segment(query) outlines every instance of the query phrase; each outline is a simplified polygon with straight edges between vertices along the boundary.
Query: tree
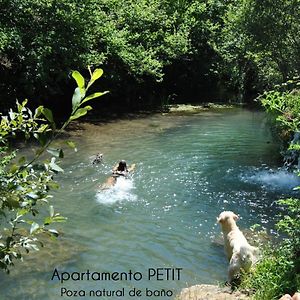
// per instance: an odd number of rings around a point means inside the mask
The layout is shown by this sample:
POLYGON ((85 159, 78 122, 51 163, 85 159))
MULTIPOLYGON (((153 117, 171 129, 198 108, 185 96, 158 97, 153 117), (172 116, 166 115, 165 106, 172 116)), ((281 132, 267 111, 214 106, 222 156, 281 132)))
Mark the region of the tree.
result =
POLYGON ((270 89, 274 84, 284 82, 294 76, 299 75, 300 69, 300 59, 299 61, 300 45, 299 33, 300 27, 300 2, 297 0, 278 0, 274 1, 268 0, 264 1, 246 0, 240 1, 230 0, 223 18, 224 22, 224 26, 220 34, 216 40, 215 48, 223 58, 225 64, 224 71, 230 74, 232 85, 239 90, 243 97, 247 96, 247 92, 253 98, 266 89, 270 89))

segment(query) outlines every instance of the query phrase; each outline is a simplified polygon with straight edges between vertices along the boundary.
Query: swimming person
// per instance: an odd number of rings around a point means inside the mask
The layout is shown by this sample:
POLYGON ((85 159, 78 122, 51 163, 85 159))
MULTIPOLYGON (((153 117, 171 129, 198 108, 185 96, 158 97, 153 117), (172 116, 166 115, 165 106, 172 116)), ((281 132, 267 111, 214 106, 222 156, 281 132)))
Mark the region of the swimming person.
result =
POLYGON ((127 164, 125 160, 121 160, 118 165, 116 165, 113 169, 112 173, 113 175, 122 176, 126 176, 128 175, 128 171, 127 164))
POLYGON ((134 170, 136 165, 134 164, 133 164, 128 168, 127 169, 127 164, 125 160, 122 160, 113 168, 112 173, 112 174, 107 180, 103 185, 102 183, 101 189, 106 189, 110 188, 115 185, 118 177, 123 176, 126 178, 129 174, 131 172, 134 170))

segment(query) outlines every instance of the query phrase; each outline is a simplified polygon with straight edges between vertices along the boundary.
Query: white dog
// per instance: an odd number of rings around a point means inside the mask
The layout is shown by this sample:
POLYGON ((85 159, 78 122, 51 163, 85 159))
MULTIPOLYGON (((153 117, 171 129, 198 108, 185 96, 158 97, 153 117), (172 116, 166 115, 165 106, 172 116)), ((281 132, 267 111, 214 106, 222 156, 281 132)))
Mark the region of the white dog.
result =
POLYGON ((240 271, 242 269, 245 271, 249 271, 250 267, 257 262, 256 254, 258 253, 258 249, 250 245, 247 241, 245 237, 236 224, 238 217, 236 214, 230 211, 224 211, 218 216, 217 220, 220 224, 222 228, 224 239, 224 245, 225 251, 229 261, 228 278, 230 283, 234 278, 240 271))

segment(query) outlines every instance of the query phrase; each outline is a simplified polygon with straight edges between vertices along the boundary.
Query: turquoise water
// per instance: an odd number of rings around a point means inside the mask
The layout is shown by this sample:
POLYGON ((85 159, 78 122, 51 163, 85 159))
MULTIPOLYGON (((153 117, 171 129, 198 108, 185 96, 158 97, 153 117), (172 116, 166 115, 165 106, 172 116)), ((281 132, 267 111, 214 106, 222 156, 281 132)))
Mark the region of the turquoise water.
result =
POLYGON ((42 249, 38 255, 16 266, 9 276, 0 275, 1 299, 172 299, 174 296, 149 297, 145 295, 146 288, 153 290, 169 290, 175 295, 182 288, 199 283, 213 283, 226 280, 227 263, 221 246, 216 243, 221 233, 215 219, 222 210, 232 210, 240 215, 239 227, 246 228, 258 223, 270 231, 274 224, 274 216, 280 211, 274 202, 282 196, 289 194, 292 187, 299 183, 296 177, 278 168, 278 147, 272 139, 264 114, 241 109, 227 109, 222 111, 211 111, 190 115, 153 115, 141 119, 116 121, 106 124, 83 124, 72 133, 72 138, 77 144, 78 152, 68 152, 63 162, 65 173, 59 176, 60 190, 54 193, 53 203, 58 211, 68 218, 67 223, 55 227, 63 232, 59 242, 50 242, 48 249, 42 249), (105 281, 81 280, 61 283, 56 279, 50 280, 56 267, 59 272, 127 272, 138 272, 142 274, 142 280, 105 281), (111 168, 119 159, 126 159, 129 164, 136 163, 137 167, 131 179, 118 181, 116 186, 110 190, 100 191, 98 187, 109 176, 111 168), (125 289, 125 294, 132 288, 141 289, 142 297, 97 297, 87 296, 90 290, 103 290, 125 289), (166 279, 166 270, 157 270, 164 274, 155 279, 147 280, 148 270, 152 268, 183 268, 179 277, 166 279), (86 292, 86 297, 69 297, 60 295, 62 286, 71 290, 82 290, 86 292), (104 153, 104 164, 92 165, 92 156, 98 152, 104 153))

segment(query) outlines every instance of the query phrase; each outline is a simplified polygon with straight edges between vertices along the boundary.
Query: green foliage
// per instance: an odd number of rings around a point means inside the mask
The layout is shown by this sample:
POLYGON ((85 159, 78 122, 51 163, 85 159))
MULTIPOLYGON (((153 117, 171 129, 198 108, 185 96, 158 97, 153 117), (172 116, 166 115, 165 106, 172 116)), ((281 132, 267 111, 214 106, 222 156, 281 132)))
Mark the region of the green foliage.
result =
MULTIPOLYGON (((299 33, 300 5, 298 0, 255 1, 251 0, 236 1, 204 0, 179 1, 161 0, 89 0, 85 1, 73 0, 41 0, 2 0, 0 4, 0 73, 3 80, 0 84, 0 91, 3 95, 1 101, 18 98, 20 94, 30 97, 34 95, 47 99, 49 95, 63 96, 66 91, 66 77, 60 70, 85 69, 89 65, 97 67, 101 65, 110 69, 110 74, 106 79, 110 86, 114 87, 116 98, 121 96, 116 92, 122 89, 122 97, 135 98, 142 88, 146 90, 144 95, 152 96, 153 88, 164 93, 166 88, 173 89, 167 93, 172 95, 178 81, 181 85, 180 90, 187 92, 191 89, 211 88, 210 83, 218 90, 220 96, 232 93, 237 98, 254 97, 266 88, 298 75, 300 71, 300 50, 299 33), (162 82, 167 77, 171 82, 162 82)), ((165 98, 169 95, 157 95, 161 98, 165 98)), ((206 93, 211 95, 215 92, 211 90, 206 93)), ((79 86, 84 83, 78 78, 79 86)))
POLYGON ((226 64, 224 71, 229 74, 231 84, 236 87, 244 94, 250 91, 257 93, 269 88, 276 84, 298 75, 300 71, 299 47, 300 13, 300 4, 298 0, 293 1, 287 0, 268 0, 264 1, 246 0, 238 1, 232 0, 227 2, 228 4, 223 19, 224 25, 218 37, 215 41, 215 50, 220 53, 226 64))
MULTIPOLYGON (((243 279, 242 288, 254 290, 254 299, 279 299, 284 293, 292 294, 300 289, 300 200, 293 198, 279 200, 278 204, 283 206, 283 213, 279 216, 279 220, 276 225, 278 230, 283 234, 283 241, 276 245, 269 245, 264 251, 263 256, 251 274, 243 279)), ((300 94, 298 89, 299 83, 299 79, 294 79, 276 87, 276 89, 266 92, 259 98, 262 104, 275 119, 281 130, 286 130, 292 134, 300 131, 300 94)), ((289 148, 299 152, 300 149, 299 144, 291 144, 289 148)), ((294 190, 299 190, 300 187, 295 187, 294 190)), ((297 170, 300 176, 299 170, 297 170)))
MULTIPOLYGON (((59 130, 56 129, 51 110, 40 106, 33 112, 26 106, 27 100, 21 104, 17 102, 17 111, 10 110, 7 116, 1 116, 0 131, 0 268, 9 271, 9 267, 13 265, 15 259, 21 259, 24 253, 38 249, 42 245, 38 239, 38 235, 44 233, 50 236, 57 236, 58 232, 49 226, 57 222, 62 222, 66 219, 55 211, 52 205, 49 205, 51 196, 48 191, 59 187, 52 177, 57 173, 64 171, 59 165, 59 160, 64 157, 63 149, 50 148, 51 144, 71 121, 84 115, 92 108, 88 106, 80 107, 86 102, 108 92, 98 93, 85 97, 89 88, 104 73, 99 68, 92 73, 90 70, 90 80, 85 86, 85 81, 79 72, 75 71, 71 73, 78 86, 73 94, 77 96, 77 89, 80 89, 80 97, 72 105, 72 113, 59 130), (18 151, 10 146, 11 137, 22 136, 26 139, 36 139, 40 145, 33 158, 18 157, 18 151), (41 161, 40 156, 47 151, 50 157, 41 161), (46 217, 38 217, 39 214, 45 215, 45 204, 48 212, 46 217)), ((74 142, 66 142, 71 148, 76 149, 74 142)))
MULTIPOLYGON (((47 0, 40 1, 34 0, 8 0, 0 2, 0 72, 7 75, 9 80, 4 84, 11 87, 11 92, 16 98, 18 90, 29 96, 36 94, 62 93, 61 87, 67 79, 61 73, 61 69, 85 68, 89 65, 97 66, 104 64, 114 71, 109 79, 113 82, 118 82, 121 73, 124 82, 129 75, 139 81, 145 76, 158 81, 162 79, 164 67, 172 60, 187 52, 189 47, 189 32, 187 26, 180 21, 180 15, 171 3, 154 0, 133 1, 123 0, 119 1, 111 0, 100 1, 96 0, 83 1, 73 0, 63 0, 59 1, 47 0)), ((76 79, 79 89, 84 82, 75 74, 76 79)))
MULTIPOLYGON (((278 229, 282 232, 286 234, 288 238, 286 242, 290 244, 291 253, 298 257, 298 271, 300 271, 300 214, 300 199, 288 198, 290 199, 284 199, 279 201, 278 203, 287 207, 288 209, 286 213, 280 220, 277 224, 278 229)), ((300 186, 295 189, 300 189, 300 186)))
POLYGON ((278 201, 278 203, 287 207, 287 210, 280 216, 280 220, 277 224, 277 229, 285 235, 284 240, 279 244, 274 246, 270 244, 263 249, 262 258, 251 273, 244 277, 240 288, 254 291, 254 299, 276 300, 286 293, 292 294, 295 292, 300 290, 300 217, 300 200, 291 198, 278 201))
POLYGON ((281 128, 288 130, 292 132, 297 132, 300 128, 300 93, 299 86, 300 88, 300 83, 299 79, 294 79, 280 85, 277 85, 274 90, 272 90, 265 92, 258 98, 267 111, 273 115, 281 128))
POLYGON ((256 291, 252 298, 259 300, 263 299, 266 300, 278 300, 283 294, 288 293, 292 294, 300 288, 299 259, 294 257, 290 247, 282 244, 278 249, 271 245, 264 250, 263 259, 259 262, 255 268, 255 270, 243 277, 241 289, 248 289, 256 291))

